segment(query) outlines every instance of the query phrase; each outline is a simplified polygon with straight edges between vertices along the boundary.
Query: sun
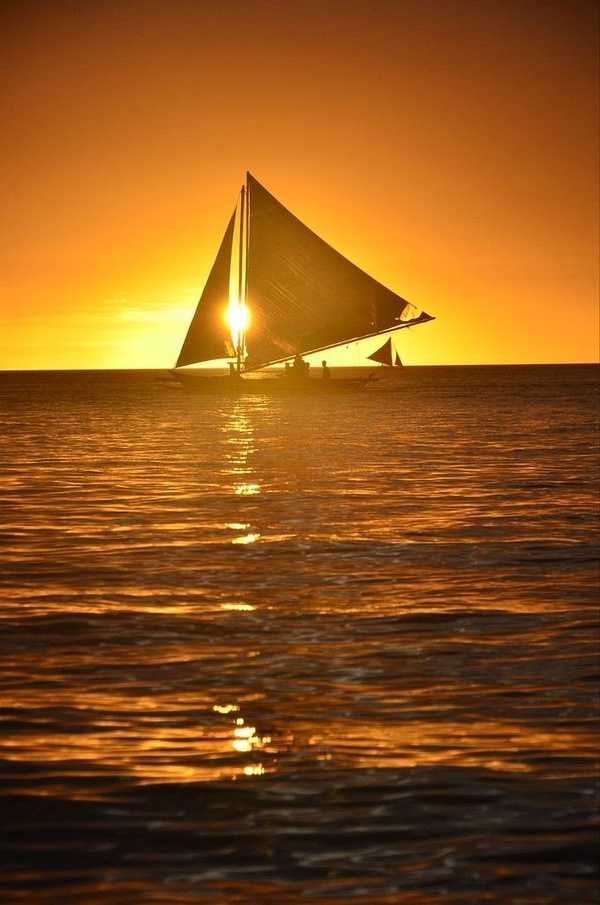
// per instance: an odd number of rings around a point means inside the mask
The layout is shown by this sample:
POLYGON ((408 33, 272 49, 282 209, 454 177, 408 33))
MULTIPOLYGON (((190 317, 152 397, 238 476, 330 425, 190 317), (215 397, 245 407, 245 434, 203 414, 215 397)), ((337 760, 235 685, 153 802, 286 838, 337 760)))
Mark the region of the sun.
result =
POLYGON ((230 302, 226 311, 226 320, 229 326, 230 331, 233 344, 236 349, 245 336, 250 320, 250 315, 248 307, 244 303, 240 303, 238 299, 234 298, 230 302))

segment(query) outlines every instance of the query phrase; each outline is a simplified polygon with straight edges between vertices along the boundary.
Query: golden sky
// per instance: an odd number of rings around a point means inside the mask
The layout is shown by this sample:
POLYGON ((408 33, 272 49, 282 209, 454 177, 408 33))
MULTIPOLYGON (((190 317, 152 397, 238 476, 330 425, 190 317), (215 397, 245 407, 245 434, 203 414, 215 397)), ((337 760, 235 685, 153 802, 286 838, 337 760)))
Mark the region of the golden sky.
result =
POLYGON ((437 317, 436 321, 399 334, 398 345, 407 364, 595 361, 598 357, 598 24, 595 2, 567 0, 229 0, 1 0, 2 69, 0 108, 3 126, 0 246, 0 368, 167 367, 173 365, 247 168, 309 226, 377 279, 437 317))

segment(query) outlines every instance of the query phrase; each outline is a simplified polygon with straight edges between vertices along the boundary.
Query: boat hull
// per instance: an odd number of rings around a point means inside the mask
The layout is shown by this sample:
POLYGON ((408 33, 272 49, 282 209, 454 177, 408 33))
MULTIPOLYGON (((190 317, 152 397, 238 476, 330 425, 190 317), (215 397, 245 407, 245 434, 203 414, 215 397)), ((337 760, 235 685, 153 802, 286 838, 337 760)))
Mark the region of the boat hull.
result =
POLYGON ((285 377, 276 377, 252 378, 224 376, 202 376, 194 372, 180 372, 175 370, 170 373, 184 389, 197 393, 225 395, 237 397, 243 395, 296 396, 315 396, 334 395, 362 390, 367 382, 365 378, 308 378, 299 380, 285 377))

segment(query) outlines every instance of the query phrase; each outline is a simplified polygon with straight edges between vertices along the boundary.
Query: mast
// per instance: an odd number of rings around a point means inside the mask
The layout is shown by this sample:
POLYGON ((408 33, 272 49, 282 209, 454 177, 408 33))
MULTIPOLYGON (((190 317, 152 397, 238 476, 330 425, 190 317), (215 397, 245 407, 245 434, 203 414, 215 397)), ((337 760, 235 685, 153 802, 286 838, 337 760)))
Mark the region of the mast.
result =
POLYGON ((244 272, 244 304, 247 305, 248 277, 249 246, 250 226, 250 195, 248 179, 248 172, 246 175, 246 192, 245 215, 245 249, 244 272))
MULTIPOLYGON (((241 311, 244 304, 244 254, 245 234, 246 200, 246 189, 244 184, 241 189, 239 232, 238 265, 238 305, 241 311)), ((240 375, 244 340, 244 334, 240 323, 237 333, 236 342, 236 370, 238 375, 240 375)))

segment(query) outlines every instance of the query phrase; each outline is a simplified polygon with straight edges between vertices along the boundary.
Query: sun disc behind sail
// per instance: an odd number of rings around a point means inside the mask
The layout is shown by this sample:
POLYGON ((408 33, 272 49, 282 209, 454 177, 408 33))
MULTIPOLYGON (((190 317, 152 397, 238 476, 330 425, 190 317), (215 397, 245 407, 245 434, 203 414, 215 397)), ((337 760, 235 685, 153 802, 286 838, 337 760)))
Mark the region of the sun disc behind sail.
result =
POLYGON ((232 298, 226 310, 226 318, 230 330, 233 347, 236 348, 243 343, 250 320, 250 315, 248 307, 242 302, 242 303, 236 298, 232 298))

